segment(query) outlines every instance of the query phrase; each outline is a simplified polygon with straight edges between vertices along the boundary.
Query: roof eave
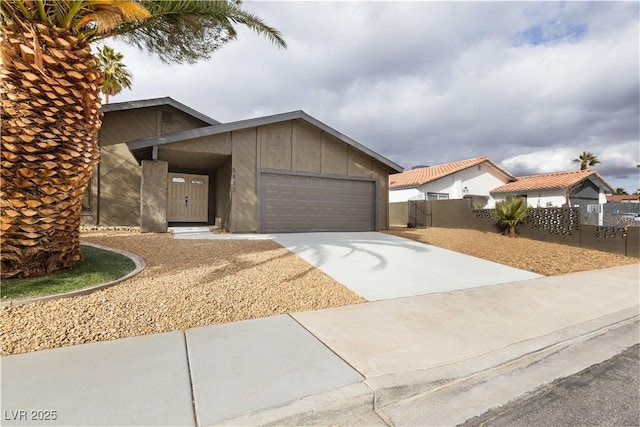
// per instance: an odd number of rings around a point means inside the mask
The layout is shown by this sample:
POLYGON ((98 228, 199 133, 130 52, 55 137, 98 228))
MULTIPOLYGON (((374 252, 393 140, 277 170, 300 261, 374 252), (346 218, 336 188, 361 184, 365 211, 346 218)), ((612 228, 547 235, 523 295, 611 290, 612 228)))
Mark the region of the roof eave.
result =
POLYGON ((307 114, 300 110, 296 111, 249 119, 226 123, 169 134, 145 138, 126 143, 130 150, 139 149, 157 145, 169 144, 186 140, 214 135, 232 131, 271 124, 289 120, 300 119, 305 121, 321 129, 348 144, 374 158, 396 172, 402 172, 403 168, 399 165, 371 150, 307 114))
POLYGON ((392 190, 403 190, 408 189, 417 188, 421 185, 419 184, 409 184, 411 185, 395 186, 390 186, 389 188, 390 192, 392 190))
POLYGON ((523 193, 535 191, 541 191, 562 190, 566 190, 570 187, 560 186, 562 187, 544 187, 540 188, 520 189, 506 190, 496 191, 494 190, 490 191, 490 194, 502 194, 519 193, 523 193))
POLYGON ((169 97, 168 97, 129 101, 117 103, 103 104, 102 109, 103 113, 111 112, 153 107, 164 105, 169 105, 190 115, 210 125, 218 125, 222 123, 200 112, 177 101, 169 97))

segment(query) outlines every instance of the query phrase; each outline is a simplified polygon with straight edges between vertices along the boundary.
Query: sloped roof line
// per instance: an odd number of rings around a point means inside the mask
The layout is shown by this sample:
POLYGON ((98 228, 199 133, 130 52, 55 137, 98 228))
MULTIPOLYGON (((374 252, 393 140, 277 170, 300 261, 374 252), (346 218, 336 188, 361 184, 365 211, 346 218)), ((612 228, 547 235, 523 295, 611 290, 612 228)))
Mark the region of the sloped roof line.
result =
POLYGON ((626 200, 627 201, 640 201, 640 194, 629 194, 625 195, 613 194, 614 195, 607 196, 607 201, 610 202, 621 202, 626 200))
POLYGON ((428 183, 483 163, 487 163, 505 175, 508 179, 515 180, 515 176, 500 167, 488 157, 478 157, 469 159, 410 170, 399 174, 390 175, 390 189, 397 189, 414 187, 428 183))
POLYGON ((317 127, 349 145, 363 152, 379 161, 395 171, 401 172, 403 167, 368 148, 309 115, 301 110, 231 122, 174 133, 146 138, 133 141, 127 143, 130 150, 140 149, 154 146, 167 144, 239 130, 260 126, 291 120, 298 119, 305 121, 317 127))
POLYGON ((516 181, 500 186, 490 191, 491 194, 508 193, 539 190, 545 190, 564 189, 572 187, 592 177, 599 181, 600 187, 609 192, 613 192, 613 188, 596 170, 590 169, 584 170, 550 173, 517 177, 516 181))
POLYGON ((102 104, 102 111, 105 113, 109 112, 122 111, 166 105, 171 106, 204 122, 210 125, 218 125, 222 123, 200 112, 177 101, 170 97, 162 97, 143 100, 138 100, 116 103, 102 104))

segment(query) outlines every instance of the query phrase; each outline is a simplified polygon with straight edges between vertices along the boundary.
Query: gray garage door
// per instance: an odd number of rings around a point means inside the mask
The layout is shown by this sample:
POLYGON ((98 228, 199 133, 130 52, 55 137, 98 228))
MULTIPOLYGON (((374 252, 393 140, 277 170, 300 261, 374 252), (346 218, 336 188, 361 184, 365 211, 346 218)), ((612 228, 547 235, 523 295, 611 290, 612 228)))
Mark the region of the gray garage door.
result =
POLYGON ((324 231, 371 231, 375 229, 375 182, 367 181, 268 173, 262 173, 260 183, 260 215, 261 233, 324 231))

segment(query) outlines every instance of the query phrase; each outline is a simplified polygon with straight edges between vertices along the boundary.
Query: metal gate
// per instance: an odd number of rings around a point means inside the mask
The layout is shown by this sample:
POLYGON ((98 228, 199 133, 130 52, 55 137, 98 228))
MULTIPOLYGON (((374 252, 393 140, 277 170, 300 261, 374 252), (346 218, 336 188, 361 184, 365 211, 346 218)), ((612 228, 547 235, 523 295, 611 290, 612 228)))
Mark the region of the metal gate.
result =
POLYGON ((408 226, 411 228, 424 228, 432 226, 432 213, 430 204, 425 200, 408 200, 408 226))

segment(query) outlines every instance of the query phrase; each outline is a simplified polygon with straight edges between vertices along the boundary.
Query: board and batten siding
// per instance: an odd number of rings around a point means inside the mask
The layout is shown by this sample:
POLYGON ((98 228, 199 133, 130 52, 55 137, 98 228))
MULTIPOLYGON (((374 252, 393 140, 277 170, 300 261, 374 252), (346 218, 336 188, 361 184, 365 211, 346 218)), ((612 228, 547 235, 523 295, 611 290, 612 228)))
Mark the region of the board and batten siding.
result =
POLYGON ((389 168, 375 159, 318 128, 299 120, 290 120, 283 122, 257 127, 257 151, 259 155, 258 162, 260 169, 310 173, 322 175, 361 177, 370 178, 376 182, 376 216, 378 229, 388 229, 388 180, 389 168))
POLYGON ((99 143, 101 151, 100 165, 94 169, 91 188, 91 212, 82 214, 86 223, 110 226, 138 226, 140 222, 140 193, 141 169, 136 160, 124 143, 139 139, 208 126, 205 122, 173 107, 167 105, 144 108, 109 112, 104 115, 99 133, 99 143), (98 170, 101 176, 98 180, 98 170))

